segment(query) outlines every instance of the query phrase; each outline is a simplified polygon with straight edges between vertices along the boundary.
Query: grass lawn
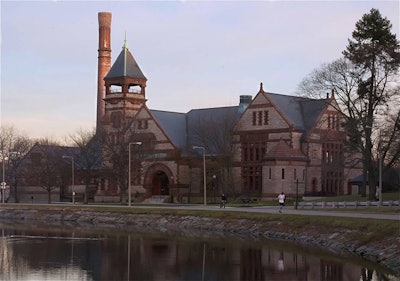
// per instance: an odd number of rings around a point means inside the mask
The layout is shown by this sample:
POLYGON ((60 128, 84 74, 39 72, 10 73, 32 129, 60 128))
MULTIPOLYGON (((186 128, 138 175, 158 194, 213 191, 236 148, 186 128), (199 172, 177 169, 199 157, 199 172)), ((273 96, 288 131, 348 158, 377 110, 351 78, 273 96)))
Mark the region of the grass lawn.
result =
MULTIPOLYGON (((319 198, 312 201, 319 202, 323 201, 338 202, 344 202, 365 201, 369 201, 368 197, 363 196, 359 195, 344 195, 340 196, 330 197, 319 198)), ((393 200, 391 201, 396 201, 400 200, 400 192, 394 192, 390 193, 382 193, 382 200, 384 201, 388 201, 393 200)))

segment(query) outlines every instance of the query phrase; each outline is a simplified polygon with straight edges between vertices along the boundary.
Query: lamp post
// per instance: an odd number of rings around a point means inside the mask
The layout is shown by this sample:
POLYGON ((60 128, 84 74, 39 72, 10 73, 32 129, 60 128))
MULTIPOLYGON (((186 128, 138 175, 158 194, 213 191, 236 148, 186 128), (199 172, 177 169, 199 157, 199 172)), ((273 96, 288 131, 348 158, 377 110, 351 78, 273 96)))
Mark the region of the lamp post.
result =
POLYGON ((379 164, 379 189, 378 196, 379 196, 378 200, 379 200, 378 204, 379 208, 382 204, 382 157, 381 140, 381 131, 379 131, 379 143, 378 147, 379 159, 378 158, 379 164))
POLYGON ((128 145, 128 154, 129 152, 128 159, 128 202, 129 208, 131 205, 131 145, 140 145, 143 143, 139 141, 137 142, 130 142, 128 145))
POLYGON ((71 186, 72 196, 72 203, 75 204, 75 199, 74 182, 74 160, 73 156, 62 156, 63 159, 71 159, 71 166, 72 182, 71 180, 72 184, 71 186))
POLYGON ((5 177, 5 161, 8 160, 8 156, 7 158, 3 153, 2 156, 2 180, 1 184, 2 198, 2 204, 6 203, 5 202, 5 190, 6 186, 5 177))
POLYGON ((214 173, 213 178, 213 186, 212 184, 213 192, 213 203, 217 202, 216 201, 215 192, 215 190, 217 186, 216 187, 217 183, 216 185, 217 181, 217 177, 214 173))
POLYGON ((197 146, 193 146, 193 149, 201 149, 203 153, 203 174, 204 180, 203 178, 204 188, 204 205, 207 205, 207 201, 206 184, 206 171, 205 154, 205 148, 203 147, 197 146))

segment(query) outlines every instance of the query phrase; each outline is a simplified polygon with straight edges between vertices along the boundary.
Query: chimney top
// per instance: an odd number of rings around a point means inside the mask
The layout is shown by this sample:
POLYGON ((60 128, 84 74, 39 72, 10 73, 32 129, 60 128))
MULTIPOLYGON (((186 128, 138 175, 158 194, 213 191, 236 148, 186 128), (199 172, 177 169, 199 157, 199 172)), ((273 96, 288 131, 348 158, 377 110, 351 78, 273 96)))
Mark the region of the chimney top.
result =
POLYGON ((109 27, 111 26, 111 22, 112 14, 109 12, 99 12, 98 15, 99 26, 102 27, 109 27))

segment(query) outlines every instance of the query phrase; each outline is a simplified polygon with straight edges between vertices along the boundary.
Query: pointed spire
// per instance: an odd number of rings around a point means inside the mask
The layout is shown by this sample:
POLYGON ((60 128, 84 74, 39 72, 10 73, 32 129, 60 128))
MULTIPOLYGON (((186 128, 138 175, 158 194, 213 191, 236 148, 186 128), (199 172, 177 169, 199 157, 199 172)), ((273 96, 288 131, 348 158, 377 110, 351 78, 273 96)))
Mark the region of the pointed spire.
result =
POLYGON ((127 41, 127 37, 126 32, 125 30, 124 44, 122 48, 124 49, 128 49, 127 41))
POLYGON ((123 47, 119 55, 108 73, 105 78, 128 77, 147 80, 131 53, 127 47, 126 38, 124 41, 123 47))
POLYGON ((127 38, 126 31, 125 32, 124 39, 124 43, 122 48, 124 53, 125 53, 124 55, 124 59, 123 68, 124 66, 123 73, 125 77, 127 73, 127 54, 126 54, 128 50, 127 42, 127 38))
POLYGON ((263 88, 263 84, 261 81, 260 86, 259 93, 264 92, 263 88))

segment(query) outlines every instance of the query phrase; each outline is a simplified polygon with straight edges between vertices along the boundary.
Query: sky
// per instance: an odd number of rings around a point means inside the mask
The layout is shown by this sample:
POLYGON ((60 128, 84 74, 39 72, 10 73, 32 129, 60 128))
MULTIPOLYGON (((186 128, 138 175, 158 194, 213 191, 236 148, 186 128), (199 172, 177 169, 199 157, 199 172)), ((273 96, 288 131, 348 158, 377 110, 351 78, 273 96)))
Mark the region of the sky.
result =
POLYGON ((173 1, 0 1, 1 16, 1 126, 11 126, 32 138, 62 139, 81 130, 86 131, 95 128, 96 118, 98 36, 98 12, 112 12, 111 38, 112 64, 122 49, 125 38, 129 49, 148 80, 146 90, 147 106, 152 109, 186 113, 192 109, 238 105, 240 95, 256 95, 262 82, 264 91, 297 96, 299 83, 322 64, 331 62, 341 57, 357 21, 372 8, 376 8, 393 23, 393 31, 399 40, 399 1, 173 1))

